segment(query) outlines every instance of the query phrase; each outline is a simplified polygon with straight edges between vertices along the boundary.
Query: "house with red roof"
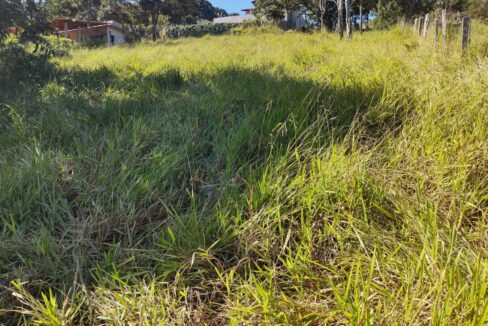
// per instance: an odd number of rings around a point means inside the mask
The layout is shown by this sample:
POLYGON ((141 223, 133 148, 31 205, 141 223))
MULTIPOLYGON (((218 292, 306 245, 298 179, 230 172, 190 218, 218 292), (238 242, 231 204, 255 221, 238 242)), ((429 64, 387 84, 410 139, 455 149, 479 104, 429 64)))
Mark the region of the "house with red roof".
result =
POLYGON ((117 44, 124 44, 126 41, 123 25, 113 20, 100 22, 101 21, 91 21, 57 17, 52 20, 51 24, 56 30, 57 36, 68 38, 77 43, 88 42, 99 42, 102 44, 112 45, 117 44))

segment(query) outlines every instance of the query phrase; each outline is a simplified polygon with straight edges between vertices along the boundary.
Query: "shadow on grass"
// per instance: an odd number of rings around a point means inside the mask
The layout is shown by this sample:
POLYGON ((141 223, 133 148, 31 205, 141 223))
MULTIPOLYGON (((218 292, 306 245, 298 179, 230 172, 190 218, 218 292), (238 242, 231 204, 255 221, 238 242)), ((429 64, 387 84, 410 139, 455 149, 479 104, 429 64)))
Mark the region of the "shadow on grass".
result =
MULTIPOLYGON (((116 267, 119 277, 132 281, 131 274, 135 272, 138 279, 161 274, 168 281, 186 265, 189 284, 209 276, 200 272, 204 270, 213 273, 209 265, 187 264, 197 250, 212 248, 214 255, 229 265, 234 264, 232 256, 234 242, 228 228, 216 215, 215 205, 223 200, 228 192, 246 192, 246 174, 275 160, 302 143, 320 147, 344 137, 355 119, 364 114, 381 99, 384 85, 364 85, 336 88, 290 77, 284 74, 230 67, 208 76, 186 76, 177 70, 148 75, 121 76, 105 67, 91 71, 56 71, 55 78, 47 82, 35 100, 39 110, 29 111, 30 128, 6 142, 0 153, 8 156, 9 147, 21 145, 32 147, 32 139, 36 139, 40 151, 63 157, 62 170, 53 176, 34 174, 31 168, 9 166, 13 178, 0 179, 1 189, 8 189, 0 198, 0 213, 7 213, 22 232, 2 234, 4 247, 0 256, 0 272, 6 279, 43 280, 58 288, 67 288, 81 276, 88 285, 110 275, 116 267), (53 244, 49 251, 40 252, 31 238, 38 239, 40 224, 53 244), (31 193, 37 193, 36 201, 28 200, 31 193), (22 252, 18 252, 19 245, 30 247, 22 252)), ((391 126, 391 115, 380 115, 366 125, 377 138, 391 126)), ((402 113, 394 112, 396 125, 401 125, 402 113)), ((27 159, 18 155, 1 164, 11 164, 17 159, 27 159)), ((59 163, 53 158, 53 169, 59 169, 59 163)), ((0 144, 7 138, 1 134, 0 144)))

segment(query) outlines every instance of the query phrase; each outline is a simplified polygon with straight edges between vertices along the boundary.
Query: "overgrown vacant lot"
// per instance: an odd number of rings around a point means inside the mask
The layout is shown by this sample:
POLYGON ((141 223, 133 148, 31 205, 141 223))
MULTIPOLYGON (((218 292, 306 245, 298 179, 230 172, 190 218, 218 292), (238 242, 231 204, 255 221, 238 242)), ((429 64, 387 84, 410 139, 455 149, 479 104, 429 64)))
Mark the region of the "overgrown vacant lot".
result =
POLYGON ((340 43, 335 35, 253 31, 242 35, 182 40, 128 47, 73 51, 71 56, 53 62, 50 77, 35 85, 19 84, 1 93, 0 134, 0 317, 7 322, 58 324, 154 325, 159 324, 382 324, 482 325, 488 322, 488 91, 487 26, 475 25, 470 55, 462 59, 456 50, 445 51, 413 36, 410 31, 371 32, 340 43))

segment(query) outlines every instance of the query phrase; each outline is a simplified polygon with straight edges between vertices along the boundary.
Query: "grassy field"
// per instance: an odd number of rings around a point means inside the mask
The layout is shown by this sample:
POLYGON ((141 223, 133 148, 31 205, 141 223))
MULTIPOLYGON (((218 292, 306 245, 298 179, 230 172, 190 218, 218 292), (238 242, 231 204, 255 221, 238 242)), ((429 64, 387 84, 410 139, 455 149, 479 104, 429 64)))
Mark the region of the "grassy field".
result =
POLYGON ((475 23, 470 54, 463 59, 456 50, 445 51, 400 29, 356 35, 353 41, 338 41, 336 35, 287 33, 270 30, 245 31, 237 36, 208 37, 93 50, 81 49, 54 61, 50 77, 37 84, 21 84, 0 92, 0 304, 0 322, 57 325, 259 324, 330 325, 484 325, 488 319, 488 27, 475 23))

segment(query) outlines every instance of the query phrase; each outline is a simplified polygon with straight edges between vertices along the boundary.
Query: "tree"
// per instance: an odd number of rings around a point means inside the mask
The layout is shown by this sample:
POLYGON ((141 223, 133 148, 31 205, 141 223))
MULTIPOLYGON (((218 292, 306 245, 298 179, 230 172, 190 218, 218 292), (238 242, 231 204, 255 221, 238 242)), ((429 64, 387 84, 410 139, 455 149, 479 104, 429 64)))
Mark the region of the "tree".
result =
POLYGON ((4 40, 8 34, 10 27, 14 27, 19 25, 19 19, 22 15, 22 4, 20 0, 0 0, 0 8, 3 8, 0 11, 0 42, 4 40))
MULTIPOLYGON (((431 8, 435 7, 440 9, 444 9, 448 11, 465 11, 465 10, 469 11, 470 7, 474 7, 482 10, 483 6, 488 9, 488 2, 484 0, 438 0, 434 3, 428 3, 431 8)), ((471 11, 470 14, 477 16, 476 13, 471 11)))
POLYGON ((123 13, 123 9, 124 3, 120 3, 119 1, 115 0, 101 0, 100 6, 97 9, 97 19, 102 20, 115 20, 121 22, 128 17, 123 13))
POLYGON ((325 21, 328 7, 326 3, 330 0, 310 0, 306 2, 306 7, 311 10, 318 19, 319 19, 322 31, 326 26, 325 21))
POLYGON ((147 15, 138 3, 128 3, 122 6, 121 5, 120 17, 112 18, 116 20, 123 23, 128 26, 135 41, 137 41, 145 35, 145 29, 144 27, 148 25, 148 19, 147 15))
POLYGON ((51 19, 55 17, 75 17, 80 11, 81 13, 80 3, 76 1, 62 0, 46 0, 44 4, 44 8, 47 18, 51 19))
POLYGON ((206 20, 210 21, 217 17, 226 16, 227 12, 222 9, 214 7, 209 1, 205 0, 166 0, 162 12, 169 17, 170 23, 177 24, 194 24, 201 20, 206 20))
POLYGON ((0 0, 0 89, 11 87, 18 84, 19 81, 28 81, 31 83, 45 76, 49 71, 50 67, 49 58, 52 53, 48 42, 41 36, 50 30, 50 28, 43 11, 42 3, 31 0, 0 0), (4 42, 11 30, 16 33, 18 42, 4 42), (27 43, 35 45, 32 52, 30 47, 24 46, 27 43))
POLYGON ((152 39, 156 40, 158 36, 157 31, 158 23, 164 1, 165 0, 139 0, 139 3, 145 12, 149 14, 150 18, 151 31, 152 39))
POLYGON ((402 14, 402 10, 400 6, 396 0, 379 0, 377 6, 377 16, 374 22, 375 27, 380 29, 387 28, 392 25, 396 23, 398 19, 402 14))
POLYGON ((42 44, 46 45, 47 44, 41 36, 51 30, 50 26, 45 16, 41 2, 37 2, 33 0, 0 0, 0 8, 3 8, 0 12, 0 41, 4 40, 8 34, 10 28, 14 28, 19 31, 19 39, 22 43, 31 42, 35 43, 35 51, 37 51, 42 44))
POLYGON ((239 15, 239 13, 229 13, 224 9, 217 7, 214 8, 214 9, 216 17, 224 17, 234 15, 239 15))
POLYGON ((269 19, 273 21, 277 22, 285 18, 285 14, 289 11, 297 8, 301 2, 296 0, 256 0, 256 7, 258 12, 264 15, 269 19))
POLYGON ((222 13, 218 11, 218 8, 215 8, 209 1, 205 0, 199 0, 197 3, 197 12, 198 10, 197 16, 201 19, 210 21, 219 16, 220 15, 217 15, 222 13))
POLYGON ((362 35, 363 31, 363 16, 364 18, 363 11, 363 0, 360 0, 359 9, 359 18, 360 16, 359 24, 360 32, 362 35))
POLYGON ((482 18, 488 18, 488 1, 484 0, 468 0, 467 4, 466 5, 468 13, 475 17, 482 18))
POLYGON ((344 12, 344 0, 337 0, 337 13, 338 11, 337 18, 337 29, 339 36, 340 39, 343 39, 344 25, 343 10, 344 12))
POLYGON ((351 9, 352 5, 351 4, 351 0, 345 0, 345 7, 346 17, 345 15, 346 21, 346 30, 348 38, 351 39, 352 37, 352 26, 351 13, 351 9))
POLYGON ((110 20, 114 20, 125 25, 131 32, 133 40, 139 40, 145 33, 145 29, 141 26, 147 26, 149 22, 148 15, 139 4, 132 1, 116 0, 102 0, 99 7, 97 9, 97 19, 103 21, 110 20))
POLYGON ((21 41, 28 42, 33 42, 36 46, 36 51, 40 44, 47 44, 41 36, 47 34, 52 31, 52 27, 46 17, 45 13, 43 9, 42 2, 37 2, 34 0, 26 0, 23 2, 24 6, 23 24, 22 25, 23 31, 21 35, 21 41))
MULTIPOLYGON (((422 15, 433 10, 436 6, 436 0, 397 0, 393 1, 392 0, 388 1, 384 1, 381 5, 383 6, 383 10, 393 10, 392 14, 398 17, 403 16, 410 19, 416 15, 422 14, 422 15)), ((438 2, 463 2, 466 0, 440 0, 438 2)), ((443 8, 448 8, 443 6, 437 6, 443 8)), ((380 1, 378 1, 378 5, 380 5, 380 1)))

